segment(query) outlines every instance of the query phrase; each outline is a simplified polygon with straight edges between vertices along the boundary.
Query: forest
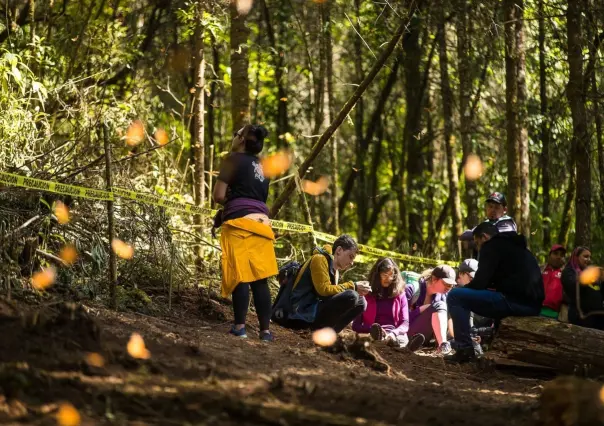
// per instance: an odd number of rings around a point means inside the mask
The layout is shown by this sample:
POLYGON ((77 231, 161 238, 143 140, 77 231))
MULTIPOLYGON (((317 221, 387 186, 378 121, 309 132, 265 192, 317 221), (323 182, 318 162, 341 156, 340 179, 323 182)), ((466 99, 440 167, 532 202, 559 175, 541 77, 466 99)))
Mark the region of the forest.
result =
MULTIPOLYGON (((274 169, 267 203, 274 218, 278 264, 307 258, 312 248, 346 232, 365 247, 348 276, 363 278, 378 253, 397 253, 401 269, 418 272, 445 261, 455 265, 469 255, 458 237, 485 219, 485 199, 493 192, 505 193, 508 211, 541 264, 554 244, 590 247, 596 264, 604 259, 604 3, 598 0, 231 0, 0 0, 0 322, 13 329, 0 345, 0 421, 47 425, 51 414, 63 424, 166 424, 333 424, 531 424, 544 383, 541 375, 521 379, 498 372, 484 379, 472 369, 441 370, 442 361, 429 357, 407 361, 391 350, 378 359, 359 361, 348 347, 337 357, 284 330, 281 342, 289 348, 266 351, 258 344, 224 343, 224 333, 215 331, 231 317, 229 302, 219 297, 221 244, 211 231, 215 203, 211 195, 222 163, 230 151, 233 134, 247 124, 261 124, 270 131, 264 146, 265 169, 274 169), (153 356, 129 357, 123 350, 130 334, 142 333, 153 356), (386 402, 375 394, 417 391, 418 401, 398 394, 386 402), (364 385, 370 413, 352 387, 364 385), (316 375, 314 356, 330 374, 316 375), (299 371, 270 368, 283 361, 299 371), (366 368, 367 362, 389 367, 386 375, 379 368, 366 368), (225 360, 224 351, 237 353, 237 361, 225 360), (451 397, 451 385, 463 390, 451 397)), ((591 384, 567 383, 595 396, 591 384)), ((588 415, 603 415, 590 407, 588 415)))

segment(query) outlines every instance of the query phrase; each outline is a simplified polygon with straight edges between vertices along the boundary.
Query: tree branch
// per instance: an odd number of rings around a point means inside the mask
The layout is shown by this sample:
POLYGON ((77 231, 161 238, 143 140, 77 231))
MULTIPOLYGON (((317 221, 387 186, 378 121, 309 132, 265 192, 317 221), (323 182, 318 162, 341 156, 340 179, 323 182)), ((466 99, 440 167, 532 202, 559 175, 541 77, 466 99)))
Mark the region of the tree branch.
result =
MULTIPOLYGON (((313 148, 310 154, 300 167, 298 172, 300 180, 304 177, 310 166, 330 139, 333 134, 345 119, 384 65, 387 60, 391 55, 405 30, 407 25, 407 22, 401 22, 394 35, 371 69, 368 74, 355 91, 338 114, 335 119, 321 136, 313 148)), ((271 210, 271 217, 276 217, 281 208, 290 197, 291 193, 295 190, 296 186, 295 180, 291 179, 288 183, 283 192, 275 202, 271 210)))

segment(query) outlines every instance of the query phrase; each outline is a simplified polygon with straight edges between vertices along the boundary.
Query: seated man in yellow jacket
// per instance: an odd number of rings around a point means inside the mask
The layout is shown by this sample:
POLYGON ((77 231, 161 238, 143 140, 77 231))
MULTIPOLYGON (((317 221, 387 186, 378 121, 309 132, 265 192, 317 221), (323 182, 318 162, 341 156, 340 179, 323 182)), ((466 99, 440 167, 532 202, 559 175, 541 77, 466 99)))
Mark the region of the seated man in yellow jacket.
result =
POLYGON ((302 324, 313 329, 331 327, 338 333, 363 312, 366 306, 364 296, 369 290, 361 283, 345 282, 339 284, 339 273, 351 267, 358 252, 358 246, 354 239, 348 235, 342 235, 333 244, 331 251, 318 248, 314 251, 312 258, 303 265, 296 277, 291 294, 290 300, 292 311, 289 315, 289 321, 295 323, 298 329, 302 324))

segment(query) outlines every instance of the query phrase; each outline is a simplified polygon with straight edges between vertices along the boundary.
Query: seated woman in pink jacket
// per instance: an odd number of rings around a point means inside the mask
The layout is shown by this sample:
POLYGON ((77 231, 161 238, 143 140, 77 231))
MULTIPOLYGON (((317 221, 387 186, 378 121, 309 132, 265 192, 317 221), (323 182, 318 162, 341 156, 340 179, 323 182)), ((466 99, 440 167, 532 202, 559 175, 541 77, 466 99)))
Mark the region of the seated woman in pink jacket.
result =
POLYGON ((370 293, 365 296, 367 303, 367 309, 353 321, 352 328, 358 333, 370 333, 372 338, 379 341, 384 340, 393 346, 401 348, 407 347, 413 351, 419 349, 421 341, 416 344, 415 339, 409 340, 407 334, 409 327, 409 314, 408 303, 405 293, 405 283, 395 262, 389 258, 382 258, 377 261, 372 268, 369 275, 370 293))

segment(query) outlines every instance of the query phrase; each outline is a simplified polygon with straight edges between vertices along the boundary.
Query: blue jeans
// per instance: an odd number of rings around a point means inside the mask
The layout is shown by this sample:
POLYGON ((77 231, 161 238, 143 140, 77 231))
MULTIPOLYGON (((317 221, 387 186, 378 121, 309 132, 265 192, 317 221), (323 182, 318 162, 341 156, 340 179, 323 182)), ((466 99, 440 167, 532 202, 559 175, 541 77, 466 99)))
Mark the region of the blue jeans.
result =
POLYGON ((477 290, 466 288, 455 288, 448 293, 447 297, 448 311, 453 321, 455 339, 460 348, 472 347, 472 341, 470 333, 470 314, 473 312, 478 315, 499 320, 511 316, 537 316, 540 312, 540 307, 529 306, 515 302, 505 297, 502 293, 489 290, 477 290))

